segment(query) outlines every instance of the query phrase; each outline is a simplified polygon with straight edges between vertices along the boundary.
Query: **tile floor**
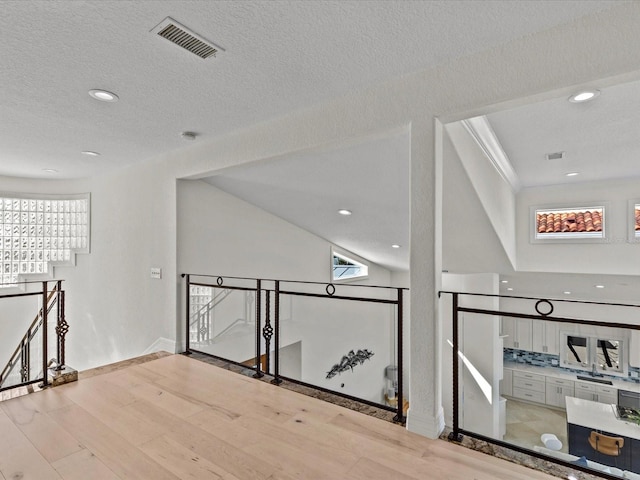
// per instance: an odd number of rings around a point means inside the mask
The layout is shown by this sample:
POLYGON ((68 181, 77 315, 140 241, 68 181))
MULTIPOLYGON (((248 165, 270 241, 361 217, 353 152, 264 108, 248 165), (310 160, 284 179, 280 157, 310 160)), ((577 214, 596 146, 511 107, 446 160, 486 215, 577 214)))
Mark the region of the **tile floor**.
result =
POLYGON ((506 414, 507 429, 504 440, 511 443, 531 449, 534 445, 543 446, 540 438, 543 433, 551 433, 556 435, 563 445, 561 451, 568 452, 568 448, 566 424, 566 414, 564 411, 531 404, 511 399, 507 399, 506 414))

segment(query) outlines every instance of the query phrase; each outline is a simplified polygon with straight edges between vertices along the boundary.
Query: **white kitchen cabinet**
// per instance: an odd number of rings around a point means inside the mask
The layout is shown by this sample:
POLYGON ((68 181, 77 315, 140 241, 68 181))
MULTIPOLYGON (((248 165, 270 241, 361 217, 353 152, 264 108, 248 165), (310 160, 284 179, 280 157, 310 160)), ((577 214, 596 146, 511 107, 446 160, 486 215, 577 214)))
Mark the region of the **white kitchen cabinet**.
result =
POLYGON ((530 351, 532 350, 532 319, 525 319, 506 317, 502 317, 502 335, 505 335, 504 342, 504 347, 530 351))
POLYGON ((546 353, 555 355, 559 354, 559 332, 557 324, 553 322, 541 320, 534 320, 532 323, 531 331, 532 329, 532 346, 531 350, 535 352, 546 353))
POLYGON ((512 396, 512 388, 513 384, 512 382, 513 374, 513 370, 504 368, 503 371, 503 377, 500 383, 500 395, 512 396))
POLYGON ((640 367, 640 330, 631 330, 630 336, 629 353, 629 365, 636 368, 640 367))
POLYGON ((515 370, 513 372, 513 381, 512 396, 515 398, 543 404, 545 403, 545 376, 543 375, 515 370))
POLYGON ((601 403, 617 403, 617 397, 618 393, 617 389, 611 386, 594 384, 589 382, 579 382, 575 382, 575 397, 601 403))
POLYGON ((573 380, 569 380, 552 377, 546 377, 545 401, 547 405, 565 409, 565 397, 570 396, 574 396, 575 389, 573 380))

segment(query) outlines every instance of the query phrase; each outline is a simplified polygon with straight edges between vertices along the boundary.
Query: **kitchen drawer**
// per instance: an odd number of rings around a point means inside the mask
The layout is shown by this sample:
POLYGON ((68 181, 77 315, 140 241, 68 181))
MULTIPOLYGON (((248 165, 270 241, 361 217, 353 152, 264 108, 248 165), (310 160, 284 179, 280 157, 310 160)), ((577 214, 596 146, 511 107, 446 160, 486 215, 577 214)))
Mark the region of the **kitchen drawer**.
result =
POLYGON ((596 387, 595 385, 591 383, 581 382, 575 382, 575 387, 576 391, 580 390, 578 391, 594 392, 596 391, 596 387))
POLYGON ((546 377, 546 381, 547 385, 559 386, 568 387, 574 387, 574 381, 572 380, 558 378, 552 377, 546 377))
POLYGON ((513 391, 517 388, 534 391, 535 392, 542 392, 544 399, 545 385, 544 381, 540 381, 517 377, 514 374, 513 381, 513 391))
POLYGON ((595 391, 600 394, 604 394, 617 396, 618 391, 615 387, 611 386, 596 385, 595 391))
POLYGON ((538 403, 545 404, 545 394, 544 390, 540 392, 515 387, 514 384, 513 393, 513 397, 529 401, 538 403))
POLYGON ((515 382, 515 378, 519 378, 541 382, 545 382, 545 377, 544 375, 514 370, 513 373, 513 377, 515 382))

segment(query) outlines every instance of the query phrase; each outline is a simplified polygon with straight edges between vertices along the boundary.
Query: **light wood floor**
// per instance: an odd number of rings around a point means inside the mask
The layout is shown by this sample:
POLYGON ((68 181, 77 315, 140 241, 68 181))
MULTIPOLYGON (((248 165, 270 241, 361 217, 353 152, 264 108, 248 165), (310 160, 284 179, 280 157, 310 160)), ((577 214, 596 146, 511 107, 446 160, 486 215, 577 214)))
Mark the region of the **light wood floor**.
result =
POLYGON ((0 480, 45 480, 52 479, 85 480, 137 479, 147 480, 184 479, 272 480, 313 479, 373 480, 378 479, 520 480, 552 479, 547 475, 439 440, 430 440, 407 431, 402 427, 178 355, 172 355, 0 403, 0 480))

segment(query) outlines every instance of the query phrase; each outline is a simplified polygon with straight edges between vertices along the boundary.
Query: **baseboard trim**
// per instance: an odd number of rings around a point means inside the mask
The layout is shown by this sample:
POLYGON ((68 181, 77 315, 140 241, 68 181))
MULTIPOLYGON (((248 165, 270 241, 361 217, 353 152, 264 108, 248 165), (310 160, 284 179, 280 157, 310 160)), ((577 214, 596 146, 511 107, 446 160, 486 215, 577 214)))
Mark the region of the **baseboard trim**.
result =
POLYGON ((166 351, 170 353, 176 353, 176 341, 168 339, 164 337, 160 337, 141 354, 146 355, 151 353, 155 353, 161 351, 166 351))
POLYGON ((410 408, 407 413, 406 429, 410 431, 432 439, 437 439, 444 430, 445 427, 444 412, 441 406, 438 411, 438 414, 434 417, 421 415, 410 408))

